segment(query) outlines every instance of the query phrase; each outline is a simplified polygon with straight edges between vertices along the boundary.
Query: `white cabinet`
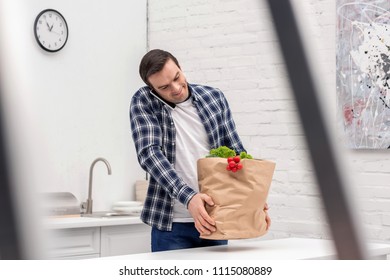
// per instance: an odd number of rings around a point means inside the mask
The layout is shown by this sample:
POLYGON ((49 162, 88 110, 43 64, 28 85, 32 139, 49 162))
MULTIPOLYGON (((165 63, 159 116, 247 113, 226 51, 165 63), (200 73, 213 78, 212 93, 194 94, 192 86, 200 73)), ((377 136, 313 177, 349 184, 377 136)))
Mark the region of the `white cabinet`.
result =
POLYGON ((150 228, 149 226, 142 224, 137 225, 115 226, 101 228, 101 257, 106 257, 110 256, 123 255, 138 253, 143 253, 150 252, 151 245, 150 228))
POLYGON ((91 228, 60 229, 52 230, 50 233, 49 251, 48 254, 49 258, 54 259, 92 258, 100 256, 100 227, 93 227, 91 228))
POLYGON ((95 227, 76 228, 54 229, 50 230, 50 239, 48 251, 48 257, 51 259, 82 259, 132 254, 137 253, 143 253, 150 252, 150 245, 151 241, 150 232, 150 227, 143 224, 133 224, 129 225, 122 225, 95 227))

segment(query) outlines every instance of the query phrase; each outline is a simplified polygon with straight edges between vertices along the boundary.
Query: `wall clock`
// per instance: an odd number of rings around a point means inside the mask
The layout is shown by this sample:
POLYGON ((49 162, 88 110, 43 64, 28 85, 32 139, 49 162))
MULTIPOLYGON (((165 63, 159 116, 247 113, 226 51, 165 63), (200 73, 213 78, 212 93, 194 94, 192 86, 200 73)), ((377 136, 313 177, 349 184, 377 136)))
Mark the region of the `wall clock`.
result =
POLYGON ((47 9, 40 12, 37 16, 34 23, 34 32, 36 40, 40 47, 46 51, 51 52, 56 52, 62 49, 65 45, 68 39, 69 32, 67 23, 65 19, 62 14, 57 11, 53 9, 47 9))

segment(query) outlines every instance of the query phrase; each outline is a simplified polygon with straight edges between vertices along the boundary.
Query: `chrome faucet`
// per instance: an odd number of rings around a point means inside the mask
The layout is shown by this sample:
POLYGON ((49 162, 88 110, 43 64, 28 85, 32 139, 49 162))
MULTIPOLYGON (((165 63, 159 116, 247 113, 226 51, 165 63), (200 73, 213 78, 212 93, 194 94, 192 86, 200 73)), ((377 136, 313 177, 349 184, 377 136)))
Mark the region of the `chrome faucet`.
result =
POLYGON ((111 167, 109 163, 106 159, 102 158, 96 158, 92 163, 90 167, 89 178, 89 186, 87 203, 86 210, 85 214, 92 214, 92 203, 93 205, 92 196, 92 185, 93 173, 93 169, 95 164, 100 161, 104 162, 107 167, 108 171, 108 175, 111 175, 111 167))

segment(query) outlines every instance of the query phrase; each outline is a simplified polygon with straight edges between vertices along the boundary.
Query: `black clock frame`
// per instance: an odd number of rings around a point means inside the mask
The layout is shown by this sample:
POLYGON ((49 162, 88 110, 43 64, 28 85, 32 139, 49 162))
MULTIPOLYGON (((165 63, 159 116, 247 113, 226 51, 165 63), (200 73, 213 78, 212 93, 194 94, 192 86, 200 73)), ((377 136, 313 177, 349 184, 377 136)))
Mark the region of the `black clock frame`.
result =
POLYGON ((38 43, 38 44, 43 50, 54 53, 59 51, 62 49, 63 49, 67 42, 69 37, 69 30, 68 25, 65 18, 61 13, 54 9, 45 9, 38 14, 34 22, 34 27, 33 25, 34 30, 34 34, 35 38, 38 43), (53 50, 51 49, 49 49, 42 45, 38 37, 36 28, 37 26, 38 21, 42 14, 43 14, 50 11, 56 13, 61 16, 64 22, 66 27, 67 33, 66 39, 64 43, 61 47, 61 48, 53 50))

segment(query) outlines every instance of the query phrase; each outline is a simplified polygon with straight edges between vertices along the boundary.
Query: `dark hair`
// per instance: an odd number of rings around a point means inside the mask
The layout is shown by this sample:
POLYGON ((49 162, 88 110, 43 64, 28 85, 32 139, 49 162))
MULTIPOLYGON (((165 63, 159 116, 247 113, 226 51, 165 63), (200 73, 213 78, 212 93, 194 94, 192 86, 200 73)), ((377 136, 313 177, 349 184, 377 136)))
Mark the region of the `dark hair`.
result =
POLYGON ((141 78, 147 85, 151 87, 151 85, 148 80, 149 77, 154 74, 162 70, 167 61, 170 59, 180 68, 180 66, 176 58, 170 53, 166 51, 158 49, 154 49, 146 53, 142 59, 139 66, 139 73, 141 78))

